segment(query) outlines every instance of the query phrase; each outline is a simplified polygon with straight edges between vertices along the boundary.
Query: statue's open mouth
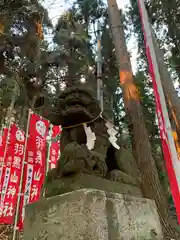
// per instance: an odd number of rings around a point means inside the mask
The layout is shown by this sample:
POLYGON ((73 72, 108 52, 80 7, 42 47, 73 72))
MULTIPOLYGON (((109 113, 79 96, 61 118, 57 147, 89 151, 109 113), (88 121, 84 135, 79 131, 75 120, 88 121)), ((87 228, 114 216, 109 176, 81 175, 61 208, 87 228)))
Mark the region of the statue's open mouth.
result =
POLYGON ((77 104, 75 105, 74 105, 66 107, 66 109, 62 111, 62 117, 63 115, 64 124, 63 122, 64 127, 74 125, 81 123, 88 122, 92 120, 92 115, 84 106, 77 104))

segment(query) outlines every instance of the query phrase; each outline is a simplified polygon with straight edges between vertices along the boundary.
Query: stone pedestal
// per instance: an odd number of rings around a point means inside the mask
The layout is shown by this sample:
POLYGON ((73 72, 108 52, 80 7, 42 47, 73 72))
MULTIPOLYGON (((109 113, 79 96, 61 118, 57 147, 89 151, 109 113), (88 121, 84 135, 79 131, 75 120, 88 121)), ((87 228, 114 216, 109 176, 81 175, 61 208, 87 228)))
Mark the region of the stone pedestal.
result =
POLYGON ((135 185, 132 185, 132 182, 127 181, 130 179, 124 179, 124 181, 118 182, 112 181, 91 175, 85 174, 81 173, 83 174, 79 174, 71 176, 58 179, 53 181, 46 184, 46 190, 47 188, 46 195, 48 197, 50 197, 63 194, 66 193, 86 188, 87 189, 96 187, 97 190, 102 190, 106 192, 110 192, 117 193, 134 196, 137 197, 142 197, 142 195, 141 191, 139 187, 135 185))
POLYGON ((26 207, 26 213, 24 235, 24 240, 137 240, 163 240, 161 227, 156 209, 155 203, 151 200, 134 197, 92 189, 83 189, 42 200, 26 207))

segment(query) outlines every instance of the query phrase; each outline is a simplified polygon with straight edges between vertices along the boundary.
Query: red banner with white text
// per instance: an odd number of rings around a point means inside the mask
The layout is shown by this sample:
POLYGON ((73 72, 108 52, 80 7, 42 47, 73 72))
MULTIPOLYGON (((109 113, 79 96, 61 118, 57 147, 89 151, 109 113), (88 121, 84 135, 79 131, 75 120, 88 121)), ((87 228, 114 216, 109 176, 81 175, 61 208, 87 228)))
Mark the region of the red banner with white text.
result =
POLYGON ((0 136, 0 189, 1 191, 2 177, 4 162, 4 152, 7 141, 8 129, 9 128, 4 128, 0 136))
MULTIPOLYGON (((56 167, 56 164, 60 156, 60 140, 54 141, 56 142, 52 141, 51 144, 50 149, 49 162, 49 169, 52 169, 56 167)), ((52 138, 54 138, 58 136, 61 132, 61 127, 59 126, 53 126, 52 129, 52 138)))
POLYGON ((173 162, 173 160, 169 146, 168 136, 163 113, 162 108, 160 96, 158 90, 157 81, 155 72, 155 68, 153 64, 150 48, 150 47, 147 40, 148 35, 146 30, 145 27, 145 17, 147 16, 147 12, 143 9, 145 8, 144 3, 143 1, 139 0, 138 0, 138 4, 141 18, 143 33, 144 33, 144 37, 146 49, 146 54, 148 59, 149 67, 149 71, 151 75, 153 86, 156 104, 156 111, 158 119, 158 123, 159 127, 163 151, 167 169, 170 182, 171 190, 174 201, 176 208, 177 215, 179 223, 180 223, 180 189, 178 185, 179 174, 177 174, 176 169, 178 163, 176 162, 175 164, 176 158, 173 162))
POLYGON ((23 193, 21 197, 20 206, 19 212, 20 212, 18 224, 18 229, 21 230, 23 229, 24 214, 25 206, 26 204, 34 202, 38 200, 40 196, 42 186, 44 181, 46 170, 45 171, 46 161, 46 138, 48 133, 49 125, 49 121, 36 114, 32 113, 29 114, 31 114, 30 119, 29 130, 28 132, 29 134, 27 142, 26 155, 26 162, 24 170, 24 174, 22 190, 21 192, 23 193))
POLYGON ((24 153, 25 135, 23 131, 18 128, 15 124, 12 124, 10 128, 9 137, 9 141, 7 146, 7 150, 3 167, 2 176, 1 186, 0 205, 0 223, 9 224, 13 224, 15 212, 19 190, 20 180, 22 168, 22 164, 24 153))

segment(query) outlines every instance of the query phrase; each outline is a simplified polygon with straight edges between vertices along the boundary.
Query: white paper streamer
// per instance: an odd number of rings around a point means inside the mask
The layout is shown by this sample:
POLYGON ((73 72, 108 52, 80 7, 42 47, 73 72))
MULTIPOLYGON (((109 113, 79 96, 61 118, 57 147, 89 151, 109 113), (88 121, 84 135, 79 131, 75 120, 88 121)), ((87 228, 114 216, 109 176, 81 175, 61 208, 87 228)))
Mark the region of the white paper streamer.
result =
POLYGON ((116 135, 118 132, 113 128, 113 124, 110 122, 106 122, 106 124, 105 124, 107 128, 107 133, 108 133, 110 137, 109 138, 110 143, 117 149, 119 150, 120 148, 116 142, 117 140, 116 135))
POLYGON ((87 141, 86 145, 89 150, 92 150, 94 148, 96 137, 94 132, 92 132, 91 127, 87 127, 87 124, 83 124, 84 129, 86 134, 87 140, 87 141))

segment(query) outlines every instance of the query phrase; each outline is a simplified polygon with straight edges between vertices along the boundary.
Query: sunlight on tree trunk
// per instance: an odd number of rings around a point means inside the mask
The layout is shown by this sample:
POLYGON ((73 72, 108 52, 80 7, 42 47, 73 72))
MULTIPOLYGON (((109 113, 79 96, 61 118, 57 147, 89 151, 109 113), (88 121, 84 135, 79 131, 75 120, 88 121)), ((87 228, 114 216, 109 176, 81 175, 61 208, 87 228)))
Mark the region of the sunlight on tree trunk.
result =
POLYGON ((117 5, 116 0, 109 0, 108 3, 109 16, 113 38, 115 46, 116 56, 120 74, 120 83, 123 91, 123 95, 126 112, 129 118, 130 123, 132 127, 133 144, 135 149, 136 157, 136 161, 139 169, 141 173, 141 187, 145 198, 146 197, 155 200, 159 214, 163 229, 164 235, 170 237, 175 238, 176 234, 174 230, 171 225, 171 221, 168 215, 167 203, 164 196, 158 176, 158 174, 154 159, 153 160, 152 152, 150 144, 146 127, 144 122, 143 115, 140 103, 138 90, 134 82, 132 70, 129 55, 127 50, 125 38, 123 28, 121 22, 120 13, 117 5))

